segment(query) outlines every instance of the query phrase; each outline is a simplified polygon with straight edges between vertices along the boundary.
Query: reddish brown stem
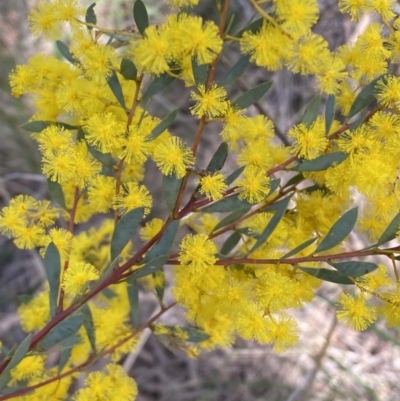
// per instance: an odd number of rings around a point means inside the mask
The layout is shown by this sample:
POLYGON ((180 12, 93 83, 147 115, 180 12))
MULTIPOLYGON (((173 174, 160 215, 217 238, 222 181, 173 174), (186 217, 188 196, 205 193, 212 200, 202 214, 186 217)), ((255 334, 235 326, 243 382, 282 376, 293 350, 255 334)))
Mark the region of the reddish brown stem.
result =
MULTIPOLYGON (((69 228, 69 232, 73 235, 74 234, 75 222, 76 213, 80 195, 79 188, 75 187, 74 199, 72 208, 70 214, 69 228)), ((63 287, 61 286, 59 294, 58 304, 57 306, 56 313, 59 313, 63 311, 63 305, 65 293, 63 287)), ((63 276, 68 269, 69 265, 69 260, 65 260, 64 267, 60 279, 62 280, 63 276)))
MULTIPOLYGON (((190 173, 186 173, 181 185, 179 191, 173 212, 173 217, 177 218, 179 214, 179 208, 181 204, 184 193, 189 179, 190 173)), ((196 154, 200 141, 204 128, 206 124, 206 118, 204 115, 200 120, 199 126, 195 135, 194 142, 192 148, 193 155, 197 155, 196 154)), ((224 33, 226 22, 228 10, 229 10, 230 0, 225 0, 223 8, 221 12, 221 17, 219 27, 219 33, 222 39, 224 33)), ((212 62, 207 81, 206 86, 207 90, 211 86, 214 80, 216 72, 216 68, 220 57, 216 57, 214 61, 212 62)))
MULTIPOLYGON (((81 370, 95 361, 98 356, 93 354, 88 360, 81 364, 73 368, 68 371, 40 383, 30 386, 25 387, 12 393, 0 397, 0 401, 3 401, 12 398, 24 395, 28 392, 44 386, 51 383, 61 379, 81 370)), ((146 328, 147 328, 161 316, 167 311, 177 304, 175 302, 164 308, 154 316, 146 323, 135 330, 129 335, 115 344, 113 346, 102 352, 102 356, 110 354, 116 350, 120 346, 135 336, 146 328)))
MULTIPOLYGON (((327 262, 332 261, 336 259, 343 259, 377 255, 382 254, 379 250, 369 250, 365 251, 361 251, 347 252, 338 254, 315 256, 308 256, 295 258, 279 259, 260 259, 242 258, 238 258, 219 260, 215 262, 215 265, 219 265, 228 266, 234 264, 269 264, 273 265, 280 264, 289 264, 293 265, 306 262, 311 262, 322 261, 327 262)), ((180 262, 176 260, 170 260, 165 263, 171 265, 180 265, 180 262)))

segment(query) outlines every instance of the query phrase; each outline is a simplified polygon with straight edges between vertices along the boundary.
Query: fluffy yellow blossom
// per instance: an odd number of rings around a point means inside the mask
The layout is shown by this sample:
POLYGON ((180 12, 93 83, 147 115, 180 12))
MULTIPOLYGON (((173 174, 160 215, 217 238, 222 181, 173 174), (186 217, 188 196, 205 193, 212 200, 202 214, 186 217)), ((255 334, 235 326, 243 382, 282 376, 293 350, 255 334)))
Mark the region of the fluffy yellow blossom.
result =
POLYGON ((184 44, 184 50, 193 57, 196 57, 198 64, 207 64, 212 62, 220 52, 222 48, 222 42, 217 25, 213 21, 209 20, 203 23, 202 17, 196 16, 185 16, 180 19, 180 31, 185 39, 184 44))
POLYGON ((86 284, 90 281, 96 280, 99 276, 98 270, 92 265, 88 263, 82 262, 78 262, 76 263, 72 263, 64 273, 63 275, 62 286, 64 289, 66 294, 75 296, 80 294, 84 291, 86 284))
POLYGON ((31 11, 28 17, 28 21, 30 24, 30 28, 34 36, 38 36, 42 34, 49 40, 53 40, 57 39, 61 37, 62 29, 61 25, 62 19, 58 11, 59 9, 57 3, 48 3, 43 1, 38 4, 36 8, 31 11))
POLYGON ((154 152, 153 159, 163 174, 168 175, 175 174, 178 178, 182 178, 186 173, 186 168, 194 165, 195 159, 191 150, 186 146, 185 146, 180 138, 173 136, 157 146, 154 152))
POLYGON ((164 223, 162 219, 155 218, 145 224, 147 225, 141 229, 140 232, 140 236, 143 241, 148 241, 154 237, 161 229, 162 228, 164 223))
POLYGON ((12 379, 13 383, 23 380, 28 380, 37 377, 41 376, 44 370, 44 361, 41 355, 28 355, 14 368, 10 372, 12 379))
POLYGON ((248 302, 242 310, 239 315, 236 323, 237 327, 237 331, 239 335, 245 339, 250 340, 255 340, 261 344, 267 342, 266 330, 267 326, 267 322, 262 311, 262 308, 257 304, 253 302, 248 302))
POLYGON ((152 198, 147 188, 143 185, 139 185, 134 182, 129 182, 124 184, 121 191, 114 199, 114 207, 119 210, 120 214, 123 214, 129 211, 140 207, 144 207, 144 214, 147 215, 150 211, 152 204, 152 198))
POLYGON ((292 35, 299 36, 308 32, 313 25, 318 21, 318 5, 316 0, 303 0, 301 1, 278 1, 276 7, 276 11, 278 15, 283 22, 282 27, 292 35))
POLYGON ((240 40, 241 50, 242 53, 250 55, 250 60, 254 62, 259 66, 265 67, 270 70, 275 71, 282 67, 285 60, 290 58, 293 46, 288 35, 286 35, 277 27, 267 23, 266 22, 258 33, 245 32, 240 40))
POLYGON ((245 199, 251 203, 257 203, 266 198, 269 192, 270 185, 270 181, 265 171, 256 167, 250 166, 245 169, 243 173, 243 177, 238 181, 238 185, 245 189, 239 194, 239 199, 245 199))
POLYGON ((120 146, 120 142, 124 133, 126 128, 124 124, 116 119, 115 115, 111 113, 107 113, 103 114, 94 114, 88 118, 84 126, 86 133, 85 137, 89 144, 94 146, 103 153, 110 153, 120 146))
POLYGON ((307 74, 316 74, 320 73, 323 67, 332 61, 332 57, 329 51, 327 42, 323 37, 310 32, 309 34, 301 37, 295 45, 293 49, 293 56, 288 60, 287 64, 290 70, 296 73, 307 74))
POLYGON ((366 329, 371 324, 376 320, 376 308, 373 307, 366 304, 365 298, 363 294, 357 296, 353 296, 349 294, 342 293, 338 301, 340 305, 341 309, 337 313, 338 319, 342 321, 347 325, 356 330, 362 331, 366 329))
POLYGON ((98 212, 108 212, 112 206, 115 194, 116 186, 116 181, 114 177, 111 177, 102 175, 98 175, 98 176, 91 180, 90 185, 88 189, 88 198, 90 203, 94 209, 98 212))
POLYGON ((213 200, 217 200, 222 198, 224 192, 227 188, 224 175, 220 173, 217 173, 212 175, 206 175, 200 179, 200 192, 213 200))
POLYGON ((343 13, 348 13, 351 15, 351 19, 354 21, 359 19, 362 12, 366 9, 367 5, 369 5, 370 1, 368 0, 339 0, 339 10, 343 13))
POLYGON ((28 333, 34 331, 39 330, 45 325, 48 320, 50 316, 49 297, 49 291, 43 291, 38 294, 31 300, 27 303, 20 305, 18 309, 18 314, 21 320, 21 325, 24 331, 28 333))
POLYGON ((59 228, 54 228, 49 231, 49 241, 53 242, 59 252, 61 257, 65 260, 69 258, 72 246, 73 237, 72 233, 65 229, 59 228))
POLYGON ((199 0, 167 0, 169 4, 173 5, 174 6, 180 7, 195 6, 198 4, 199 0))
POLYGON ((313 159, 320 155, 327 147, 329 143, 325 131, 325 124, 322 118, 318 117, 316 121, 309 127, 302 123, 294 127, 289 131, 288 136, 296 140, 295 141, 292 146, 293 152, 299 157, 309 160, 313 159))
POLYGON ((108 364, 104 373, 98 371, 89 373, 89 374, 85 381, 86 387, 77 391, 72 398, 75 401, 101 401, 106 399, 112 401, 134 401, 138 393, 138 389, 135 381, 126 374, 121 366, 116 364, 108 364))
POLYGON ((163 27, 149 26, 146 30, 142 39, 138 43, 134 41, 132 51, 135 64, 140 70, 158 75, 169 70, 168 60, 170 57, 170 44, 168 36, 166 35, 166 31, 163 27))
POLYGON ((398 107, 400 104, 400 77, 393 76, 389 76, 384 79, 379 80, 376 87, 377 92, 376 97, 378 101, 382 106, 387 107, 398 107))
POLYGON ((201 117, 205 115, 209 117, 215 117, 225 113, 228 107, 228 103, 226 100, 226 92, 224 88, 214 85, 209 89, 207 91, 204 85, 200 85, 198 88, 199 94, 192 92, 191 99, 197 101, 197 104, 191 108, 191 112, 198 117, 201 117))
POLYGON ((298 327, 297 323, 291 316, 283 315, 272 315, 267 321, 266 328, 266 332, 267 342, 272 342, 274 351, 278 353, 284 352, 287 348, 292 346, 296 344, 298 340, 298 327))
POLYGON ((185 236, 180 245, 180 251, 178 259, 181 264, 189 267, 193 272, 200 273, 204 271, 208 267, 213 265, 217 260, 215 256, 217 249, 214 243, 204 234, 193 235, 189 234, 185 236))

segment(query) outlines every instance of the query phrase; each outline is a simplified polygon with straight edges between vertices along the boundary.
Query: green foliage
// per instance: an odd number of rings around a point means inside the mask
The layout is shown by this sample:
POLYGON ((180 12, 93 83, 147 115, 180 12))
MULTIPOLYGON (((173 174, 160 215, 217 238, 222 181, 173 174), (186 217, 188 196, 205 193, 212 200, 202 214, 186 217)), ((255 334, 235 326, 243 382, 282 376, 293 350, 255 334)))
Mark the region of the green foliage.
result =
POLYGON ((47 179, 47 183, 48 191, 50 195, 62 208, 66 209, 66 205, 64 196, 63 191, 61 185, 57 182, 50 180, 52 179, 47 179))
POLYGON ((349 154, 344 152, 335 152, 324 155, 322 155, 312 160, 308 161, 303 161, 291 170, 303 172, 310 171, 321 171, 325 170, 330 167, 334 164, 338 164, 346 160, 349 154))
POLYGON ((123 215, 116 226, 112 236, 111 243, 111 260, 115 260, 125 247, 131 239, 133 235, 136 231, 139 224, 143 217, 144 209, 141 207, 130 211, 123 215))
MULTIPOLYGON (((85 16, 86 23, 97 24, 97 19, 96 15, 94 11, 94 7, 96 6, 96 3, 92 3, 87 9, 86 14, 86 18, 85 16)), ((88 30, 92 30, 93 28, 90 26, 88 26, 88 30)))
POLYGON ((133 62, 131 60, 123 58, 121 62, 120 67, 120 71, 122 76, 127 79, 130 80, 136 80, 137 74, 137 69, 133 62))
MULTIPOLYGON (((41 362, 56 372, 50 382, 58 381, 84 369, 103 356, 117 362, 137 344, 139 332, 150 327, 172 350, 177 347, 193 356, 198 350, 230 345, 235 336, 271 344, 278 353, 295 344, 298 335, 295 321, 287 311, 309 302, 318 287, 318 280, 353 286, 356 296, 341 297, 338 317, 353 328, 364 329, 376 319, 375 309, 384 312, 389 323, 397 322, 397 284, 380 265, 360 258, 386 255, 397 275, 398 246, 381 250, 380 246, 399 236, 398 170, 400 78, 385 72, 398 58, 392 36, 399 31, 395 23, 378 32, 373 58, 370 52, 370 32, 360 34, 349 58, 345 51, 333 52, 326 40, 311 29, 319 17, 317 5, 304 4, 304 19, 294 21, 294 0, 272 11, 254 1, 255 18, 232 37, 233 12, 229 1, 218 3, 219 25, 196 14, 195 2, 179 2, 180 12, 149 25, 150 4, 136 0, 132 10, 137 28, 124 30, 98 27, 93 3, 86 11, 85 23, 75 15, 83 17, 86 10, 75 9, 70 21, 59 3, 43 3, 29 16, 32 32, 53 39, 61 36, 61 23, 71 26, 71 45, 56 40, 57 57, 39 57, 10 73, 10 82, 14 95, 34 94, 35 115, 23 128, 37 140, 52 202, 25 195, 14 197, 0 213, 0 233, 12 238, 19 249, 39 249, 43 256, 47 282, 36 296, 25 296, 18 309, 23 329, 32 333, 0 363, 0 388, 12 395, 43 397, 41 362), (263 109, 261 102, 276 79, 248 86, 241 77, 255 73, 259 67, 273 72, 285 68, 289 73, 310 76, 317 86, 314 96, 305 108, 301 121, 285 132, 292 141, 291 146, 279 146, 273 133, 284 124, 251 112, 263 109), (176 88, 187 88, 187 97, 168 96, 172 112, 159 121, 151 100, 177 80, 176 88), (157 326, 157 320, 178 303, 192 326, 157 326), (371 239, 364 249, 354 249, 345 239, 363 229, 371 239), (147 290, 160 308, 151 316, 146 315, 141 294, 147 290), (37 372, 26 374, 23 361, 26 356, 39 357, 37 372), (180 136, 175 135, 178 114, 197 126, 188 125, 180 136), (233 83, 245 93, 232 100, 233 83), (205 135, 218 139, 207 150, 205 135), (233 64, 221 72, 220 61, 233 64), (361 209, 354 193, 359 193, 364 203, 361 209), (57 351, 59 360, 45 356, 57 351), (191 99, 195 104, 182 104, 181 99, 191 99), (155 187, 162 180, 163 191, 155 187)), ((137 390, 132 380, 120 386, 121 377, 96 381, 104 398, 134 399, 137 390)), ((68 394, 63 395, 82 401, 84 392, 68 394)), ((281 88, 277 86, 269 98, 275 102, 281 88)), ((87 389, 93 390, 92 373, 88 372, 87 389)), ((298 121, 298 115, 284 117, 298 121)))
POLYGON ((145 30, 149 25, 148 13, 144 4, 141 0, 136 0, 134 5, 133 12, 134 19, 139 31, 142 35, 144 34, 145 30))
POLYGON ((60 254, 57 248, 52 241, 47 248, 44 260, 44 264, 49 285, 50 289, 49 291, 49 295, 50 315, 53 316, 55 315, 57 305, 59 289, 60 289, 61 262, 60 254))
POLYGON ((241 109, 245 109, 255 103, 262 98, 271 87, 272 85, 272 81, 267 81, 249 90, 236 99, 232 101, 232 106, 241 109))
POLYGON ((41 345, 44 349, 48 349, 54 345, 59 343, 65 340, 69 337, 75 334, 79 329, 83 322, 82 315, 78 314, 70 316, 62 321, 47 334, 42 341, 41 345))
POLYGON ((235 81, 239 78, 240 78, 250 64, 249 57, 250 56, 242 56, 234 66, 218 80, 217 79, 217 84, 220 86, 224 86, 229 84, 230 83, 235 81))
POLYGON ((312 276, 321 279, 321 280, 339 284, 353 285, 355 283, 352 279, 340 272, 323 268, 319 268, 305 267, 299 266, 299 269, 312 276))
POLYGON ((180 186, 181 188, 182 179, 178 179, 175 175, 171 174, 173 175, 168 175, 163 177, 163 186, 165 198, 168 208, 170 211, 174 210, 175 205, 179 192, 180 186))
POLYGON ((315 121, 319 114, 320 107, 321 101, 321 97, 322 96, 318 95, 312 99, 308 105, 302 118, 302 123, 303 123, 308 127, 310 127, 315 121))
POLYGON ((339 244, 350 234, 354 227, 357 219, 358 213, 358 209, 357 207, 348 211, 342 216, 339 219, 333 226, 325 237, 318 246, 314 253, 318 253, 330 249, 339 244))
POLYGON ((354 116, 361 111, 371 103, 375 98, 377 84, 381 81, 384 81, 387 74, 383 74, 369 83, 369 84, 364 87, 357 96, 348 114, 347 118, 349 119, 354 116))
POLYGON ((148 141, 151 141, 155 139, 160 135, 173 123, 177 116, 179 112, 179 108, 178 108, 174 110, 163 119, 151 132, 151 133, 148 138, 148 141))
POLYGON ((120 104, 125 111, 126 108, 125 101, 123 93, 122 88, 117 75, 115 71, 113 70, 111 74, 107 79, 107 82, 111 90, 120 104))

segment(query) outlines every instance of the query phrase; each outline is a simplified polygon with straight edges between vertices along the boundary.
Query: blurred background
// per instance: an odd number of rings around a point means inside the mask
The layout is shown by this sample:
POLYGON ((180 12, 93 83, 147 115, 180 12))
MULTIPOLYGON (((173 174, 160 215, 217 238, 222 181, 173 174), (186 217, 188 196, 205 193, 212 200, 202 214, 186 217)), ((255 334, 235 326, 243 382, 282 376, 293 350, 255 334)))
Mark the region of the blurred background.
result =
MULTIPOLYGON (((143 333, 139 349, 126 357, 122 363, 139 384, 139 401, 254 401, 258 400, 279 401, 348 401, 352 400, 395 401, 400 399, 400 338, 398 330, 388 330, 380 320, 364 333, 355 332, 337 323, 335 316, 335 302, 342 289, 337 285, 324 284, 313 303, 294 313, 300 325, 300 340, 297 346, 282 355, 275 355, 269 347, 238 340, 231 349, 223 349, 202 354, 198 359, 190 359, 180 351, 171 352, 147 331, 143 333)), ((35 6, 37 0, 0 0, 0 207, 8 204, 10 198, 18 194, 26 194, 41 199, 48 197, 46 183, 40 173, 40 160, 34 141, 20 127, 34 113, 28 96, 16 99, 11 96, 7 77, 16 64, 24 64, 34 53, 43 52, 61 57, 54 44, 31 37, 26 20, 30 8, 35 6)), ((275 124, 278 142, 287 144, 286 133, 291 126, 299 121, 307 103, 315 95, 312 78, 297 75, 284 71, 272 74, 265 70, 251 66, 239 82, 228 87, 229 94, 235 96, 262 82, 272 79, 275 84, 262 101, 248 109, 249 115, 266 114, 275 124)), ((11 241, 0 235, 0 339, 8 348, 24 338, 16 313, 20 294, 34 294, 43 282, 44 274, 42 262, 36 251, 22 251, 15 248, 11 241)), ((178 106, 183 108, 170 131, 191 143, 196 127, 196 120, 191 116, 188 108, 189 90, 179 83, 175 83, 151 101, 151 113, 162 118, 178 106)), ((332 50, 353 39, 371 20, 368 15, 356 24, 338 12, 337 0, 320 1, 321 16, 314 29, 329 41, 332 50)), ((100 26, 122 29, 133 27, 133 0, 98 0, 95 9, 100 26)), ((233 33, 245 26, 256 14, 246 0, 232 0, 232 10, 234 14, 233 33)), ((206 131, 202 139, 199 157, 207 162, 219 145, 218 126, 214 126, 206 131)), ((152 23, 162 22, 169 10, 162 1, 144 0, 152 23)), ((218 21, 216 0, 201 0, 197 10, 202 16, 218 21)), ((222 57, 220 74, 236 62, 238 54, 234 47, 222 57)), ((144 294, 145 309, 149 315, 157 308, 153 298, 144 294)), ((161 182, 157 177, 154 181, 150 171, 145 180, 155 194, 161 182)), ((166 318, 170 324, 181 320, 182 310, 176 309, 166 318)), ((91 1, 82 0, 82 5, 89 6, 91 1)), ((354 247, 361 240, 354 238, 354 247)))

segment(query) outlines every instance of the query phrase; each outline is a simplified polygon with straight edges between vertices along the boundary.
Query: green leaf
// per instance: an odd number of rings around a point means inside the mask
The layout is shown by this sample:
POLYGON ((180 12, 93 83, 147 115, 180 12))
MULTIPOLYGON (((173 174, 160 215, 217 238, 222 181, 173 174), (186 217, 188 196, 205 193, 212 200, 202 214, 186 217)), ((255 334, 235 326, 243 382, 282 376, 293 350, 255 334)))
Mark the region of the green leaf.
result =
POLYGON ((306 109, 301 122, 305 124, 308 128, 312 126, 313 122, 314 123, 318 116, 321 102, 321 97, 322 96, 318 95, 311 100, 306 109))
POLYGON ((136 279, 141 278, 154 273, 162 269, 164 265, 168 260, 169 259, 169 255, 162 255, 147 263, 133 274, 133 277, 136 279))
POLYGON ((358 213, 358 207, 357 207, 350 210, 343 214, 333 226, 325 237, 321 242, 314 253, 314 254, 330 249, 339 244, 350 234, 355 225, 357 219, 358 213))
POLYGON ((298 174, 297 174, 290 179, 289 180, 284 186, 284 188, 287 188, 291 186, 300 183, 303 179, 304 181, 304 176, 300 173, 298 174))
POLYGON ((330 130, 334 119, 335 113, 335 96, 331 94, 331 95, 328 96, 326 107, 325 116, 325 126, 326 134, 327 136, 330 130))
POLYGON ((9 382, 11 380, 11 376, 9 371, 7 371, 7 367, 0 375, 0 389, 2 389, 1 395, 6 395, 10 387, 7 387, 5 390, 4 388, 9 382))
POLYGON ((118 295, 115 292, 108 287, 104 288, 101 292, 107 299, 111 299, 116 297, 118 295))
POLYGON ((175 205, 181 185, 182 179, 178 179, 174 174, 170 175, 163 176, 163 186, 165 197, 167 204, 169 210, 173 212, 175 205))
POLYGON ((52 180, 48 178, 47 180, 48 190, 49 193, 52 199, 56 201, 63 209, 67 209, 63 192, 61 184, 52 180))
POLYGON ((22 125, 21 128, 27 131, 32 132, 41 132, 48 127, 52 125, 56 125, 56 126, 64 128, 68 130, 75 130, 79 128, 79 127, 69 125, 69 124, 57 122, 47 121, 32 121, 22 125))
POLYGON ((377 269, 378 265, 374 263, 369 262, 353 261, 346 262, 334 263, 329 262, 333 267, 343 274, 347 276, 357 277, 362 276, 371 272, 377 269))
POLYGON ((232 173, 227 177, 226 182, 228 186, 230 185, 241 175, 245 168, 245 166, 241 166, 243 167, 240 167, 232 173))
POLYGON ((114 34, 110 34, 109 37, 108 42, 107 40, 106 46, 111 45, 112 42, 114 38, 114 34))
POLYGON ((398 213, 393 219, 379 239, 376 245, 375 246, 377 247, 394 239, 399 228, 400 224, 400 213, 398 213))
POLYGON ((143 206, 130 211, 123 216, 117 224, 115 228, 112 236, 111 245, 111 260, 115 260, 120 254, 132 237, 132 236, 137 230, 139 224, 143 217, 144 210, 143 206))
POLYGON ((241 30, 235 35, 237 38, 241 38, 245 32, 252 33, 256 33, 262 28, 264 20, 263 18, 259 18, 251 23, 241 30))
POLYGON ((129 275, 127 279, 127 287, 128 297, 130 305, 130 311, 134 327, 138 327, 139 325, 140 320, 139 305, 139 288, 137 280, 137 277, 133 275, 129 275))
POLYGON ((111 75, 107 78, 107 82, 110 88, 117 100, 124 110, 126 110, 126 106, 122 88, 117 75, 115 71, 113 69, 111 75))
POLYGON ((179 220, 172 221, 163 234, 159 242, 152 247, 146 254, 145 258, 143 260, 144 263, 151 261, 160 256, 164 256, 168 254, 174 242, 175 237, 179 228, 179 220))
POLYGON ((161 286, 157 285, 155 287, 157 297, 161 305, 162 305, 164 296, 165 286, 165 275, 164 268, 163 266, 160 270, 152 274, 152 275, 154 279, 159 275, 161 274, 163 279, 162 284, 161 286))
POLYGON ((71 54, 67 45, 63 42, 59 40, 57 40, 56 43, 56 45, 59 51, 64 58, 68 61, 73 64, 75 64, 80 61, 78 60, 71 54))
POLYGON ((133 14, 135 22, 139 31, 142 35, 144 34, 145 30, 149 25, 148 13, 144 4, 141 0, 136 0, 133 10, 133 14))
POLYGON ((5 373, 5 371, 9 372, 21 362, 27 354, 29 350, 31 344, 32 334, 29 334, 21 343, 16 350, 6 368, 4 372, 2 373, 5 373))
POLYGON ((313 238, 304 242, 286 254, 280 259, 286 259, 294 255, 295 255, 301 251, 306 248, 317 240, 317 238, 313 238))
POLYGON ((241 109, 245 109, 256 102, 263 97, 266 93, 272 86, 272 81, 267 81, 253 88, 246 92, 236 99, 232 101, 232 106, 241 109))
POLYGON ((175 336, 176 337, 180 338, 180 333, 183 332, 187 334, 188 336, 187 342, 201 342, 207 340, 210 336, 204 332, 205 331, 198 328, 193 327, 171 326, 166 325, 165 327, 169 328, 171 332, 171 334, 175 336))
MULTIPOLYGON (((117 258, 113 260, 110 264, 104 271, 93 287, 92 290, 94 290, 100 286, 110 275, 118 264, 120 257, 119 259, 119 255, 117 258)), ((115 294, 111 289, 106 287, 102 292, 107 298, 112 298, 115 294)))
POLYGON ((136 80, 137 74, 137 69, 135 65, 131 60, 127 59, 122 59, 120 66, 120 72, 122 76, 126 79, 131 80, 136 80))
POLYGON ((257 248, 267 241, 270 236, 273 232, 283 217, 289 204, 292 195, 291 195, 275 203, 264 210, 271 210, 272 206, 275 212, 262 233, 259 236, 255 244, 251 249, 249 253, 253 253, 257 248))
MULTIPOLYGON (((96 25, 97 23, 97 18, 94 11, 94 7, 96 6, 96 3, 92 3, 88 8, 86 12, 86 16, 85 19, 86 23, 91 23, 96 25)), ((92 30, 92 27, 88 26, 88 30, 92 30)))
POLYGON ((366 110, 364 110, 359 113, 359 117, 353 122, 350 125, 349 129, 352 131, 356 130, 363 122, 364 124, 365 119, 369 112, 367 108, 366 110))
POLYGON ((150 134, 147 138, 147 141, 151 141, 155 139, 165 131, 174 121, 179 112, 179 108, 178 108, 174 110, 169 114, 152 130, 150 134))
POLYGON ((77 333, 74 334, 66 338, 65 340, 61 342, 62 346, 62 349, 58 365, 58 373, 59 375, 66 365, 70 357, 72 352, 72 348, 77 344, 78 340, 78 338, 77 333))
POLYGON ((166 73, 162 74, 151 82, 146 92, 143 96, 141 100, 142 104, 143 103, 150 99, 150 98, 164 89, 174 81, 175 79, 176 78, 172 77, 166 73))
POLYGON ((281 181, 278 177, 278 179, 271 180, 270 183, 269 193, 268 193, 267 197, 271 195, 279 188, 280 182, 281 181))
POLYGON ((207 167, 206 170, 214 173, 220 170, 221 170, 224 165, 228 155, 228 145, 226 142, 222 142, 214 154, 207 167))
POLYGON ((234 211, 248 208, 251 204, 245 200, 240 200, 237 194, 226 198, 224 198, 205 207, 195 211, 205 213, 221 213, 230 212, 234 211))
POLYGON ((243 74, 246 69, 250 64, 250 57, 247 55, 243 55, 239 60, 233 67, 218 80, 217 81, 217 85, 220 86, 225 86, 232 82, 236 80, 243 74))
POLYGON ((230 214, 223 219, 213 228, 212 232, 214 232, 230 224, 235 222, 242 217, 247 214, 250 209, 250 205, 247 208, 235 211, 230 214))
POLYGON ((112 170, 114 165, 114 160, 111 154, 109 153, 103 153, 101 152, 93 146, 86 141, 87 146, 90 153, 96 160, 100 161, 103 165, 112 170))
POLYGON ((339 164, 345 160, 346 160, 349 154, 344 152, 339 151, 331 153, 322 155, 312 160, 307 160, 302 162, 296 166, 291 169, 294 171, 298 171, 302 172, 309 171, 322 171, 327 169, 335 163, 339 164))
POLYGON ((195 80, 196 86, 203 85, 205 85, 207 78, 208 70, 209 66, 208 64, 204 64, 198 65, 196 57, 192 57, 192 67, 193 75, 195 80))
POLYGON ((29 334, 16 349, 11 358, 9 362, 4 370, 0 375, 0 389, 6 386, 11 379, 10 371, 20 363, 24 358, 28 352, 31 344, 32 334, 29 334))
POLYGON ((338 271, 331 270, 323 268, 319 268, 303 267, 299 266, 299 269, 310 275, 325 281, 331 282, 339 284, 348 284, 350 285, 355 283, 348 277, 338 271))
POLYGON ((50 289, 49 293, 50 315, 51 317, 55 316, 57 305, 59 291, 60 285, 61 263, 60 253, 57 248, 52 241, 47 248, 45 255, 44 262, 45 269, 50 289))
POLYGON ((88 304, 84 304, 80 309, 82 314, 83 320, 83 324, 90 343, 92 349, 95 354, 96 352, 95 329, 94 326, 93 317, 90 308, 88 304))
POLYGON ((220 253, 223 255, 227 255, 234 249, 241 239, 241 235, 239 233, 235 232, 225 241, 225 242, 221 248, 220 253))
POLYGON ((80 314, 70 316, 62 321, 50 331, 42 341, 42 346, 47 349, 54 345, 59 343, 77 332, 81 326, 83 322, 83 318, 81 314, 80 314))
POLYGON ((387 72, 374 80, 364 87, 357 96, 355 100, 350 109, 349 113, 347 117, 349 119, 358 113, 372 102, 375 98, 376 89, 378 82, 386 80, 387 72))

